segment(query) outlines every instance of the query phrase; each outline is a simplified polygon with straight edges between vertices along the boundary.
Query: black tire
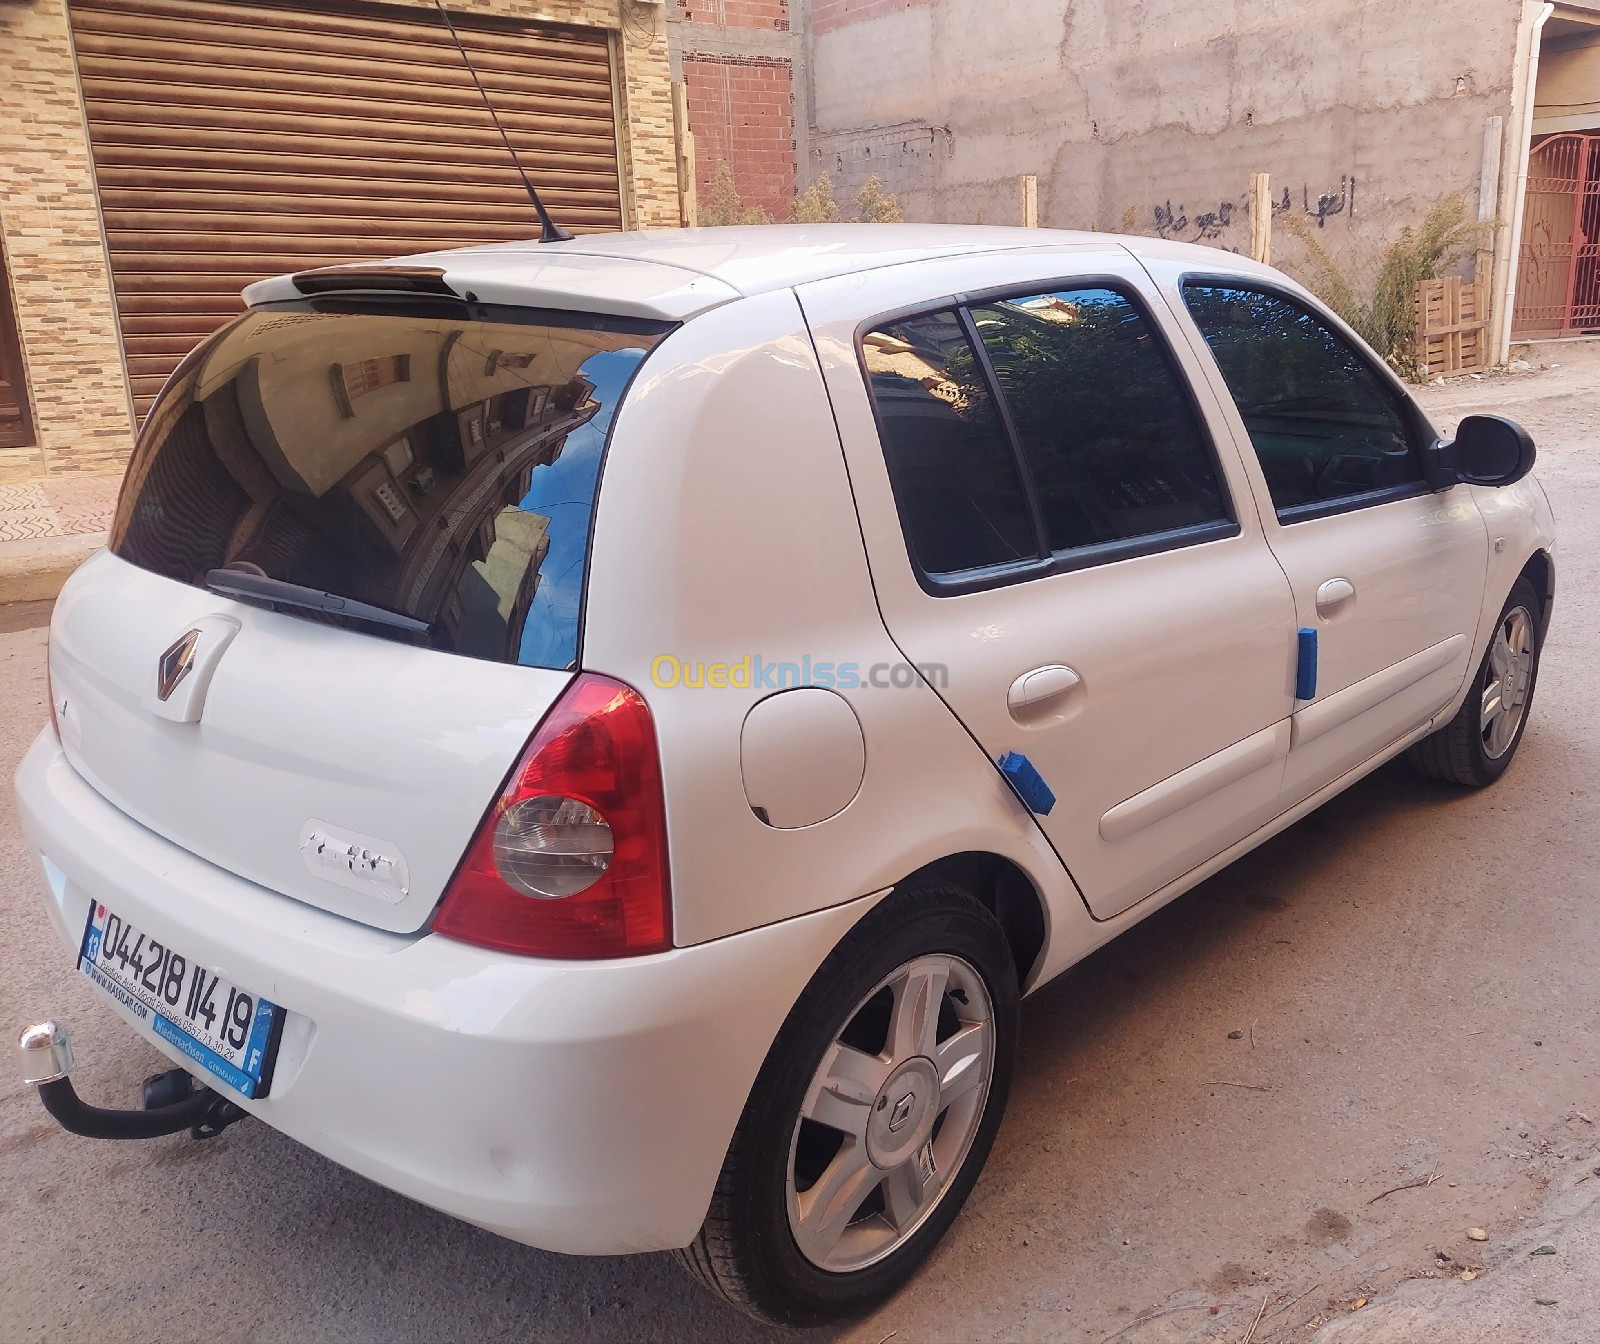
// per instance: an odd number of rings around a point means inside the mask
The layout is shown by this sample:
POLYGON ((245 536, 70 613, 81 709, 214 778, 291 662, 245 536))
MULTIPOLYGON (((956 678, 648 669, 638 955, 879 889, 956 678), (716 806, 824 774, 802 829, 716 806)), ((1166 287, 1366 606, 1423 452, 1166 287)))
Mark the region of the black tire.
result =
POLYGON ((1451 721, 1413 746, 1407 756, 1417 771, 1430 778, 1462 786, 1483 787, 1496 781, 1508 768, 1517 751, 1531 711, 1542 645, 1541 604, 1537 593, 1527 578, 1519 578, 1512 588, 1484 656, 1461 707, 1451 721), (1491 662, 1497 637, 1520 609, 1526 621, 1531 652, 1520 716, 1508 744, 1497 754, 1492 754, 1485 740, 1486 730, 1482 712, 1485 693, 1497 676, 1491 662))
POLYGON ((825 961, 788 1016, 766 1058, 732 1140, 705 1222, 692 1245, 675 1253, 687 1271, 730 1303, 760 1321, 789 1326, 814 1326, 868 1310, 907 1281, 953 1222, 985 1163, 1003 1115, 1012 1074, 1018 1026, 1018 977, 1002 929, 989 911, 960 889, 941 883, 899 889, 867 914, 825 961), (842 1273, 822 1269, 801 1251, 790 1223, 787 1186, 792 1141, 797 1134, 804 1100, 825 1053, 846 1028, 856 1029, 863 1002, 895 970, 925 955, 953 954, 978 974, 989 997, 994 1027, 992 1069, 975 1134, 930 1210, 892 1251, 865 1267, 842 1273))

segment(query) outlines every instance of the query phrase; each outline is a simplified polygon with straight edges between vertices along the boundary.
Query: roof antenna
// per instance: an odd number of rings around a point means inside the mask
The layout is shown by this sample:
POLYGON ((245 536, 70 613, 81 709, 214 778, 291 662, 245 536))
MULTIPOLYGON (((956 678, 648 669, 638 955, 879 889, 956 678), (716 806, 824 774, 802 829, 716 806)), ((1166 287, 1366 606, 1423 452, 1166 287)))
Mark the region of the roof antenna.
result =
POLYGON ((433 0, 478 91, 513 162, 542 225, 541 243, 573 240, 573 235, 556 224, 542 202, 536 189, 523 168, 515 150, 481 81, 441 0, 433 0))

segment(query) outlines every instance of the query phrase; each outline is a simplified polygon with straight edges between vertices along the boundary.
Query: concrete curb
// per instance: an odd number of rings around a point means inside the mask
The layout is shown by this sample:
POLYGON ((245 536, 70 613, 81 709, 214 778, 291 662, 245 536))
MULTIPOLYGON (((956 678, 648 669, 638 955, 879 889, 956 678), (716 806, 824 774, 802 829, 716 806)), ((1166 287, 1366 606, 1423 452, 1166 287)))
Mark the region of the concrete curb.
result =
POLYGON ((94 552, 108 543, 108 532, 69 536, 22 539, 0 543, 0 604, 54 599, 71 573, 94 552))

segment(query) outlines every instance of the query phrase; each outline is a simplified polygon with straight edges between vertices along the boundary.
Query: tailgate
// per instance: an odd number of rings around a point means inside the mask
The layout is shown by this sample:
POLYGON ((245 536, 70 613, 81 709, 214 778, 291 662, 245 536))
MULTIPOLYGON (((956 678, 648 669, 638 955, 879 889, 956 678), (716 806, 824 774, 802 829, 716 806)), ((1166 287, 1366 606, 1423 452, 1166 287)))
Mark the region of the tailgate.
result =
POLYGON ((259 885, 379 928, 409 933, 423 927, 526 740, 568 683, 577 660, 590 522, 609 425, 635 371, 669 326, 581 313, 336 295, 249 311, 201 343, 170 378, 140 431, 111 531, 109 548, 74 575, 56 605, 50 660, 57 714, 68 760, 106 799, 165 838, 259 885))
POLYGON ((383 929, 412 932, 424 926, 478 824, 539 720, 569 682, 571 673, 462 657, 256 608, 148 572, 102 551, 78 571, 58 600, 52 628, 50 670, 65 750, 73 766, 108 800, 155 832, 240 876, 313 905, 383 929), (198 720, 184 723, 163 716, 157 675, 164 651, 197 625, 204 631, 190 678, 207 676, 198 720), (236 623, 237 631, 208 670, 207 643, 236 623))

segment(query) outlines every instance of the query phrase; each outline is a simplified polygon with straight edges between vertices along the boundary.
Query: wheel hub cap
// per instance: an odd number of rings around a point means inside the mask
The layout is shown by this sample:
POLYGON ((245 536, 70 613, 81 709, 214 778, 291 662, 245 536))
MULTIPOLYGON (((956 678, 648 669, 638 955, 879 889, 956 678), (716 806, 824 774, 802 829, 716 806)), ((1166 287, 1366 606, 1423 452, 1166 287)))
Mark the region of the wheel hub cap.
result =
POLYGON ((939 1111, 939 1079, 932 1061, 919 1057, 906 1062, 892 1074, 876 1098, 867 1127, 866 1142, 868 1156, 875 1166, 886 1171, 909 1159, 930 1136, 939 1111))

